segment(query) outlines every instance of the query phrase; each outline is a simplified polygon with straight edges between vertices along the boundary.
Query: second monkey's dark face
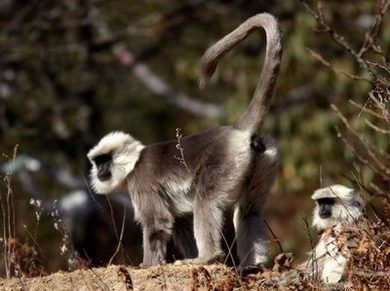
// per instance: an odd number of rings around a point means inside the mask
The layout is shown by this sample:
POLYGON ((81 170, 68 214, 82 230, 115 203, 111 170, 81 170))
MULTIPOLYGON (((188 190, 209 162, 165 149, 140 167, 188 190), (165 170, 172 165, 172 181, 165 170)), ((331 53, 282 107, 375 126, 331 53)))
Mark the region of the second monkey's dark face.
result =
POLYGON ((113 158, 112 160, 112 155, 113 154, 109 153, 107 154, 103 154, 96 157, 94 159, 97 169, 97 176, 100 181, 105 181, 109 180, 112 176, 111 169, 113 158))
POLYGON ((323 219, 330 218, 332 215, 332 209, 335 203, 335 199, 333 198, 323 198, 317 200, 319 211, 318 215, 323 219))

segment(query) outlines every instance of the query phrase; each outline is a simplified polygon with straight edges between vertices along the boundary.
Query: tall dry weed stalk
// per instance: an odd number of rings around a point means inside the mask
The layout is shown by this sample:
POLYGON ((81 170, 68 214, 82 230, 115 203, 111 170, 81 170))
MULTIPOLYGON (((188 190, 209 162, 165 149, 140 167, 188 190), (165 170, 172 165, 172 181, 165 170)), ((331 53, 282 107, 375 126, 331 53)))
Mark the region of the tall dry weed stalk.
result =
MULTIPOLYGON (((4 177, 3 180, 5 187, 5 191, 0 193, 0 200, 2 215, 3 224, 2 229, 3 256, 5 272, 7 278, 9 278, 19 271, 15 263, 15 259, 16 245, 17 243, 15 229, 16 231, 16 218, 15 211, 14 198, 12 188, 12 177, 11 173, 7 173, 4 177)), ((18 146, 16 145, 13 152, 12 160, 15 160, 17 153, 18 146)), ((3 153, 3 156, 8 159, 10 159, 7 155, 3 153)))
POLYGON ((25 277, 38 276, 45 273, 43 265, 39 258, 36 248, 40 250, 41 255, 44 254, 36 240, 37 234, 37 229, 42 213, 41 201, 37 200, 31 200, 30 203, 36 207, 35 215, 37 220, 35 230, 32 234, 28 229, 26 225, 23 225, 24 230, 27 234, 29 238, 25 240, 21 240, 17 233, 16 216, 15 200, 12 182, 13 174, 15 169, 12 168, 16 160, 18 149, 18 145, 15 145, 12 156, 11 158, 7 154, 2 153, 3 157, 9 160, 11 167, 3 178, 4 185, 0 194, 0 201, 2 220, 2 234, 1 241, 3 245, 3 260, 5 276, 8 278, 13 277, 25 277), (28 241, 32 240, 32 246, 28 241))

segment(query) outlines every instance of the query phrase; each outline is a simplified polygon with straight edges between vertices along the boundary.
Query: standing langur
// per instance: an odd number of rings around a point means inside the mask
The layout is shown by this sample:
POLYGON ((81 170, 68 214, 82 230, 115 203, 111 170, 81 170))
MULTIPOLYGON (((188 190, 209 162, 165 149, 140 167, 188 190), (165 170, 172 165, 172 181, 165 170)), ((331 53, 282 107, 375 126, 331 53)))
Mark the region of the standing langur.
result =
POLYGON ((188 213, 193 213, 194 219, 193 224, 198 254, 197 258, 186 260, 187 263, 203 264, 222 259, 223 254, 221 243, 224 212, 235 210, 234 222, 237 239, 237 251, 241 267, 257 265, 266 261, 267 257, 266 244, 263 231, 259 229, 262 223, 262 207, 272 184, 275 172, 271 166, 270 179, 259 179, 256 169, 266 170, 269 165, 262 163, 268 161, 277 166, 277 152, 270 138, 264 137, 264 153, 260 156, 252 149, 251 140, 263 122, 269 107, 278 73, 282 51, 280 30, 277 20, 270 14, 262 13, 250 18, 207 50, 201 61, 201 86, 213 75, 220 58, 254 31, 263 28, 266 34, 267 43, 263 68, 252 100, 247 109, 232 126, 225 126, 186 136, 178 140, 172 140, 145 146, 133 137, 122 132, 112 132, 103 137, 95 147, 90 150, 88 157, 92 164, 91 183, 97 193, 108 193, 125 184, 131 197, 135 210, 135 217, 141 224, 143 235, 143 266, 150 266, 165 262, 167 243, 170 239, 175 220, 188 213))
POLYGON ((355 190, 341 185, 332 185, 332 186, 316 190, 311 198, 315 201, 315 207, 313 213, 313 225, 318 232, 322 232, 320 239, 311 254, 311 258, 296 268, 308 273, 312 277, 317 278, 326 283, 339 283, 345 272, 345 268, 348 261, 343 250, 343 246, 337 243, 337 237, 342 231, 351 226, 356 222, 363 217, 363 211, 364 201, 355 190))

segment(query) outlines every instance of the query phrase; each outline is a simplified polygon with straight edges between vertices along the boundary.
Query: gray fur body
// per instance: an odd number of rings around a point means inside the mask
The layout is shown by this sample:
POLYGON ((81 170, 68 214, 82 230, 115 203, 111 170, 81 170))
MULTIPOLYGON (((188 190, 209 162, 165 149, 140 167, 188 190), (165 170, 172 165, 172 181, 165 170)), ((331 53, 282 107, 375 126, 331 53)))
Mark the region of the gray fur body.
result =
POLYGON ((179 140, 174 140, 145 146, 129 135, 117 131, 106 136, 89 152, 88 156, 93 166, 91 173, 92 184, 97 192, 108 193, 125 181, 135 208, 135 217, 142 225, 144 250, 143 265, 150 266, 165 262, 167 243, 173 235, 173 225, 177 219, 189 213, 194 213, 193 227, 199 257, 184 262, 204 264, 220 259, 223 254, 221 244, 224 214, 230 210, 234 210, 234 222, 237 239, 237 251, 241 267, 263 263, 267 257, 266 245, 263 230, 262 209, 277 172, 279 158, 274 142, 269 136, 262 137, 266 148, 263 154, 257 154, 251 147, 251 139, 254 133, 260 126, 268 109, 280 63, 281 51, 280 34, 278 24, 274 17, 268 14, 259 14, 249 19, 209 49, 202 59, 201 83, 204 83, 213 73, 219 60, 223 55, 255 29, 264 27, 267 38, 267 47, 263 70, 253 98, 247 110, 233 126, 225 126, 186 136, 179 140), (97 158, 106 154, 112 156, 111 166, 112 172, 104 176, 96 163, 97 158), (115 168, 122 166, 120 170, 115 168))

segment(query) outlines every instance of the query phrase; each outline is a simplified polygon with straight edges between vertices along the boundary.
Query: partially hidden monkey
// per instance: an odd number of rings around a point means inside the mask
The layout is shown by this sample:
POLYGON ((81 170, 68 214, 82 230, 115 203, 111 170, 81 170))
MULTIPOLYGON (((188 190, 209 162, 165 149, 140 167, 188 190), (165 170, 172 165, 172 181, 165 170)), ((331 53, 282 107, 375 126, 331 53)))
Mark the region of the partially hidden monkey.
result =
POLYGON ((87 156, 92 164, 91 183, 97 193, 108 193, 125 184, 134 205, 136 218, 141 224, 143 236, 143 266, 150 266, 165 262, 167 243, 170 239, 175 221, 187 213, 193 213, 193 226, 198 254, 196 258, 182 261, 182 263, 204 264, 219 260, 223 255, 221 244, 224 212, 234 212, 234 222, 238 255, 241 267, 255 266, 267 260, 267 249, 262 224, 262 213, 263 205, 273 183, 278 163, 278 155, 273 140, 265 135, 263 139, 266 151, 261 155, 256 155, 252 149, 251 140, 263 122, 269 107, 278 73, 282 55, 281 36, 277 20, 270 14, 262 13, 250 18, 207 50, 201 61, 201 73, 200 82, 202 87, 213 74, 220 58, 248 36, 252 32, 261 28, 265 30, 267 41, 264 63, 253 98, 247 109, 232 126, 223 126, 183 137, 179 140, 166 141, 145 146, 133 137, 122 132, 112 132, 103 137, 96 146, 91 149, 87 156), (259 173, 264 172, 270 173, 259 178, 259 173))
MULTIPOLYGON (((309 275, 326 283, 337 283, 341 281, 345 273, 345 270, 348 260, 343 250, 344 246, 337 243, 337 236, 344 230, 363 218, 364 214, 363 210, 364 206, 364 201, 357 191, 342 185, 333 185, 315 191, 311 198, 315 201, 315 207, 313 213, 313 225, 318 232, 322 232, 319 241, 310 255, 309 259, 296 268, 309 274, 309 275)), ((347 240, 344 244, 348 244, 347 240)))

